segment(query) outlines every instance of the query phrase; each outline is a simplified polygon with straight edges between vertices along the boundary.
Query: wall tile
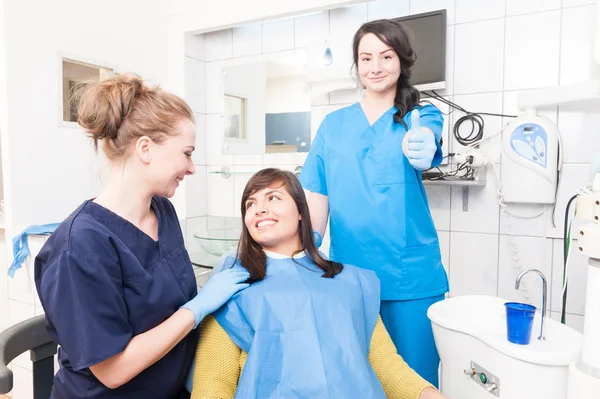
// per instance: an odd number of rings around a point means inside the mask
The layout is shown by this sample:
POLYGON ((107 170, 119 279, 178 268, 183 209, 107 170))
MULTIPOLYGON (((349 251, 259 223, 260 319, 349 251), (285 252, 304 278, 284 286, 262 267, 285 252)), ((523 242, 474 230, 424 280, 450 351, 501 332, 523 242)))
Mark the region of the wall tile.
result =
MULTIPOLYGON (((560 178, 556 203, 555 218, 556 227, 559 231, 563 231, 565 213, 567 204, 570 198, 576 194, 580 188, 585 187, 589 182, 589 165, 585 164, 567 164, 563 166, 560 178)), ((575 219, 575 223, 573 225, 573 229, 575 229, 584 222, 579 219, 575 219)), ((573 203, 570 210, 570 214, 573 215, 573 203)))
POLYGON ((192 254, 202 249, 200 245, 194 236, 194 234, 199 233, 207 229, 207 217, 198 217, 196 218, 190 218, 186 219, 186 248, 190 254, 192 254))
POLYGON ((307 61, 307 49, 305 48, 297 48, 295 49, 294 58, 295 62, 299 64, 300 65, 306 65, 307 61))
POLYGON ((207 201, 207 214, 213 216, 229 217, 234 216, 234 188, 232 176, 225 178, 222 175, 209 173, 214 170, 220 170, 221 166, 208 166, 207 188, 208 192, 207 201))
MULTIPOLYGON (((506 115, 517 116, 523 114, 523 111, 520 111, 518 107, 518 99, 519 93, 527 92, 527 90, 521 90, 517 91, 503 91, 503 104, 502 113, 506 115)), ((558 107, 545 107, 545 108, 537 110, 536 114, 548 118, 552 123, 556 124, 558 120, 558 107)), ((515 119, 511 117, 503 117, 503 126, 511 122, 515 119)))
POLYGON ((468 211, 463 211, 463 192, 462 187, 452 187, 451 214, 451 228, 452 232, 458 231, 464 232, 499 234, 499 206, 496 194, 496 189, 493 183, 493 172, 489 166, 486 171, 487 184, 482 187, 472 187, 469 189, 468 206, 468 211))
MULTIPOLYGON (((481 112, 498 114, 502 113, 502 93, 500 92, 480 94, 460 95, 454 96, 454 102, 461 107, 470 112, 474 113, 481 112)), ((499 158, 501 149, 501 142, 500 137, 497 133, 501 130, 502 126, 501 124, 502 120, 500 116, 481 115, 484 121, 483 134, 483 139, 490 138, 481 144, 481 148, 487 151, 490 162, 499 162, 499 158)), ((462 137, 467 138, 471 134, 472 128, 472 124, 467 120, 461 124, 458 131, 462 137)), ((469 152, 470 150, 458 143, 453 134, 452 137, 452 152, 461 153, 469 152)), ((455 109, 452 113, 452 119, 451 126, 455 126, 456 122, 466 114, 455 109)))
POLYGON ((232 58, 233 54, 232 28, 219 31, 209 32, 205 34, 206 61, 214 61, 232 58))
POLYGON ((195 114, 196 124, 196 143, 194 152, 192 153, 192 157, 194 165, 207 165, 207 156, 206 158, 207 150, 206 123, 206 114, 195 114))
POLYGON ((360 101, 363 97, 361 90, 351 89, 353 90, 341 90, 335 91, 330 93, 330 104, 334 104, 347 105, 355 103, 360 101))
POLYGON ((184 245, 187 249, 187 223, 186 219, 179 219, 179 222, 183 238, 184 244, 184 245))
MULTIPOLYGON (((588 258, 578 253, 577 248, 577 241, 573 240, 571 246, 573 251, 568 262, 568 274, 567 313, 585 315, 585 305, 587 286, 588 262, 588 258)), ((562 308, 562 285, 564 270, 563 240, 556 239, 554 244, 553 255, 552 306, 552 311, 560 312, 562 308)))
POLYGON ((300 48, 305 47, 310 40, 321 39, 326 39, 329 35, 329 10, 298 17, 295 18, 295 25, 294 29, 295 33, 295 47, 300 48))
POLYGON ((205 63, 189 57, 185 57, 185 77, 186 81, 185 94, 185 99, 195 113, 204 113, 205 109, 206 85, 205 86, 206 74, 206 70, 205 63))
POLYGON ((17 365, 13 365, 12 369, 14 378, 13 382, 14 386, 13 390, 11 394, 13 399, 24 399, 33 398, 33 375, 31 371, 17 365))
MULTIPOLYGON (((445 158, 443 159, 441 164, 444 165, 449 162, 449 158, 446 158, 450 151, 452 147, 452 141, 450 138, 450 127, 452 123, 452 115, 450 106, 437 99, 432 98, 423 96, 421 101, 426 101, 434 105, 440 110, 443 115, 443 123, 441 136, 442 142, 442 151, 445 158)), ((453 101, 453 97, 445 96, 443 98, 449 101, 453 101)))
POLYGON ((198 35, 186 34, 185 37, 185 55, 188 57, 194 58, 201 61, 206 61, 206 44, 205 35, 203 34, 198 35))
POLYGON ((445 89, 436 90, 437 93, 443 96, 451 95, 454 91, 454 71, 455 67, 454 63, 455 41, 455 25, 448 25, 446 32, 446 68, 445 89))
POLYGON ((500 236, 499 253, 499 279, 498 296, 507 300, 532 304, 541 310, 542 298, 542 280, 537 274, 529 273, 522 278, 520 288, 517 292, 514 287, 518 274, 523 271, 531 269, 538 269, 543 273, 547 281, 547 313, 551 310, 553 267, 552 269, 553 253, 553 240, 546 240, 539 238, 516 236, 500 236))
POLYGON ((220 114, 222 110, 223 86, 222 88, 223 68, 224 68, 232 64, 232 60, 225 60, 206 63, 206 114, 220 114))
POLYGON ((34 305, 34 310, 35 316, 37 316, 45 314, 43 307, 40 305, 34 305))
MULTIPOLYGON (((242 229, 242 221, 240 217, 236 216, 237 217, 226 218, 225 223, 226 230, 227 229, 238 229, 238 230, 242 229)), ((241 203, 237 205, 239 206, 238 207, 242 204, 241 203)))
POLYGON ((255 154, 253 155, 235 155, 233 156, 234 160, 233 164, 236 165, 262 165, 263 163, 263 154, 255 154))
POLYGON ((216 230, 225 229, 226 227, 226 221, 227 217, 225 217, 209 215, 206 221, 208 230, 216 230))
POLYGON ((469 295, 497 295, 498 249, 498 236, 495 234, 476 234, 470 233, 450 232, 450 296, 469 295))
POLYGON ((545 11, 559 9, 561 8, 561 0, 506 0, 506 12, 507 16, 511 16, 516 15, 532 13, 545 11))
POLYGON ((558 86, 561 18, 561 11, 550 11, 548 12, 506 18, 505 71, 505 81, 504 85, 506 90, 519 90, 531 88, 558 86))
POLYGON ((409 15, 410 9, 410 0, 378 0, 373 2, 368 3, 368 19, 369 21, 381 19, 391 19, 409 15))
POLYGON ((438 231, 438 236, 440 247, 442 257, 442 261, 447 274, 449 275, 450 267, 450 232, 446 231, 438 231))
MULTIPOLYGON (((567 313, 566 316, 566 325, 570 327, 583 334, 584 328, 584 320, 585 320, 584 316, 579 315, 575 315, 567 313)), ((561 312, 552 312, 551 317, 554 320, 560 322, 561 320, 561 312)))
POLYGON ((476 0, 456 0, 456 23, 459 24, 496 18, 501 18, 505 16, 505 0, 488 0, 484 2, 476 0))
POLYGON ((593 41, 595 28, 596 10, 596 5, 564 9, 562 12, 562 25, 560 55, 560 85, 569 85, 575 83, 584 82, 600 78, 600 67, 593 61, 593 41))
POLYGON ((294 153, 265 153, 263 157, 265 166, 270 165, 285 165, 290 166, 294 165, 294 153))
POLYGON ((262 52, 262 24, 258 23, 257 24, 247 25, 234 28, 232 33, 233 39, 233 57, 237 58, 247 56, 261 54, 262 52))
POLYGON ((328 92, 327 94, 319 95, 311 99, 311 106, 328 105, 329 105, 330 94, 328 92))
POLYGON ((223 134, 222 117, 217 114, 206 115, 206 123, 207 161, 207 165, 231 165, 233 161, 233 155, 222 155, 223 141, 223 134))
POLYGON ((597 0, 563 0, 562 3, 563 8, 580 6, 583 5, 595 4, 597 0))
POLYGON ((437 230, 446 231, 450 231, 450 212, 451 190, 449 186, 439 186, 425 185, 430 210, 437 230))
POLYGON ((563 152, 563 162, 568 163, 590 163, 598 154, 598 150, 600 147, 600 135, 595 127, 600 123, 600 110, 597 104, 589 103, 587 104, 572 104, 560 106, 558 127, 562 138, 563 152))
POLYGON ((34 263, 31 255, 22 264, 21 268, 16 271, 13 278, 8 277, 8 298, 33 305, 35 296, 37 296, 34 279, 34 263))
POLYGON ((240 57, 234 58, 232 64, 235 65, 243 65, 259 63, 263 62, 263 56, 264 55, 260 54, 259 55, 255 55, 240 57))
POLYGON ((294 18, 287 18, 263 23, 263 52, 266 53, 294 49, 294 18))
POLYGON ((186 184, 185 188, 186 200, 186 216, 189 218, 193 218, 203 216, 207 213, 207 166, 196 166, 196 174, 186 177, 186 184))
POLYGON ((410 0, 410 13, 411 15, 433 11, 441 9, 447 9, 447 24, 452 26, 455 22, 455 0, 410 0))
POLYGON ((288 50, 272 52, 263 54, 263 62, 272 61, 280 61, 287 62, 294 61, 295 59, 296 52, 292 49, 293 50, 288 50))
POLYGON ((454 84, 454 90, 455 94, 475 93, 497 91, 502 90, 502 78, 504 35, 504 20, 500 19, 459 25, 455 27, 454 84))
POLYGON ((341 38, 351 44, 354 33, 358 30, 363 23, 367 22, 367 12, 368 8, 366 3, 352 6, 330 10, 330 34, 332 37, 341 38))
POLYGON ((294 165, 297 166, 302 166, 306 160, 308 154, 307 152, 303 152, 301 153, 295 153, 294 156, 294 165))
MULTIPOLYGON (((31 318, 35 316, 34 304, 20 302, 9 298, 9 325, 11 326, 31 318)), ((30 359, 29 353, 27 352, 17 357, 12 363, 27 370, 32 370, 32 365, 30 359)))
POLYGON ((536 204, 529 204, 507 203, 504 213, 501 208, 500 223, 500 230, 501 234, 508 234, 510 233, 514 235, 534 237, 543 237, 547 229, 552 227, 552 207, 548 205, 536 204))

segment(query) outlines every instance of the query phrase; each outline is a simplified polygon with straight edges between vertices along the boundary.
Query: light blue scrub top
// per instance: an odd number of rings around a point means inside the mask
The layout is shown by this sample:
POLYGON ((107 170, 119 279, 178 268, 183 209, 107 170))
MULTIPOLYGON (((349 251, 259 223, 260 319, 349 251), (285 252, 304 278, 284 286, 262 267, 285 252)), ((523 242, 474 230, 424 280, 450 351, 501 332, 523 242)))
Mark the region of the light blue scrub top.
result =
MULTIPOLYGON (((371 126, 360 105, 357 103, 328 114, 319 128, 299 178, 305 189, 328 196, 330 215, 330 259, 343 264, 351 264, 375 271, 381 282, 381 300, 405 300, 425 298, 442 294, 448 291, 448 279, 442 264, 438 238, 430 212, 420 172, 412 167, 403 153, 402 142, 407 130, 402 124, 394 122, 393 116, 398 110, 393 106, 371 126)), ((443 115, 433 104, 419 107, 421 126, 431 129, 435 136, 438 148, 433 161, 434 167, 442 161, 442 152, 439 143, 443 125, 443 115)), ((410 111, 403 119, 410 131, 410 111)))

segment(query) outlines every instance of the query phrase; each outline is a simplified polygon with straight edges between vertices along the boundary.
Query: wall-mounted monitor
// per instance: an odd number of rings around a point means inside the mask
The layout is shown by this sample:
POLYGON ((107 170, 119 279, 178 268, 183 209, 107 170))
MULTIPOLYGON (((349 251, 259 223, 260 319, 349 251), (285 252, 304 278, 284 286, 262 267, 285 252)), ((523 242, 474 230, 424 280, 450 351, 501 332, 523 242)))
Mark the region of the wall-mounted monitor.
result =
POLYGON ((446 9, 396 18, 392 19, 398 22, 410 30, 411 40, 412 46, 417 56, 417 60, 415 64, 412 68, 412 83, 420 90, 428 90, 441 89, 445 88, 446 74, 446 31, 447 27, 446 16, 446 9))

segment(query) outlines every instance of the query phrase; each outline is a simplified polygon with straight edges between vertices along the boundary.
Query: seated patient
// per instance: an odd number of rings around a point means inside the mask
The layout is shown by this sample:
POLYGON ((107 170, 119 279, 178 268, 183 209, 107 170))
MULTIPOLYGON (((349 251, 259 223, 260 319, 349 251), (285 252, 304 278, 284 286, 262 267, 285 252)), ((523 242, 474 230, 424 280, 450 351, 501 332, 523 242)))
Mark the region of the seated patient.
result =
POLYGON ((233 296, 230 301, 202 323, 193 376, 192 398, 246 399, 255 398, 319 398, 342 399, 363 398, 440 399, 445 397, 419 376, 399 356, 379 316, 380 282, 372 271, 325 260, 314 244, 307 202, 302 187, 293 173, 276 169, 265 169, 252 176, 243 192, 241 208, 244 224, 237 258, 227 257, 221 268, 245 268, 250 274, 251 287, 233 296))

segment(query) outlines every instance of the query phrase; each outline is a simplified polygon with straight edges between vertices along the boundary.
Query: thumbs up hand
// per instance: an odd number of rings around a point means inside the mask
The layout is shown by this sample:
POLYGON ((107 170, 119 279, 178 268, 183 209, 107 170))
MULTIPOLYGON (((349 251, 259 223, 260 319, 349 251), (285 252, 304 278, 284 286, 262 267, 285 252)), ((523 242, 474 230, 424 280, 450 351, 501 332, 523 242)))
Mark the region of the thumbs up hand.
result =
POLYGON ((413 109, 411 113, 411 126, 403 141, 403 151, 409 162, 415 169, 423 171, 430 168, 437 149, 433 132, 426 128, 421 128, 420 123, 420 114, 418 109, 413 109))

